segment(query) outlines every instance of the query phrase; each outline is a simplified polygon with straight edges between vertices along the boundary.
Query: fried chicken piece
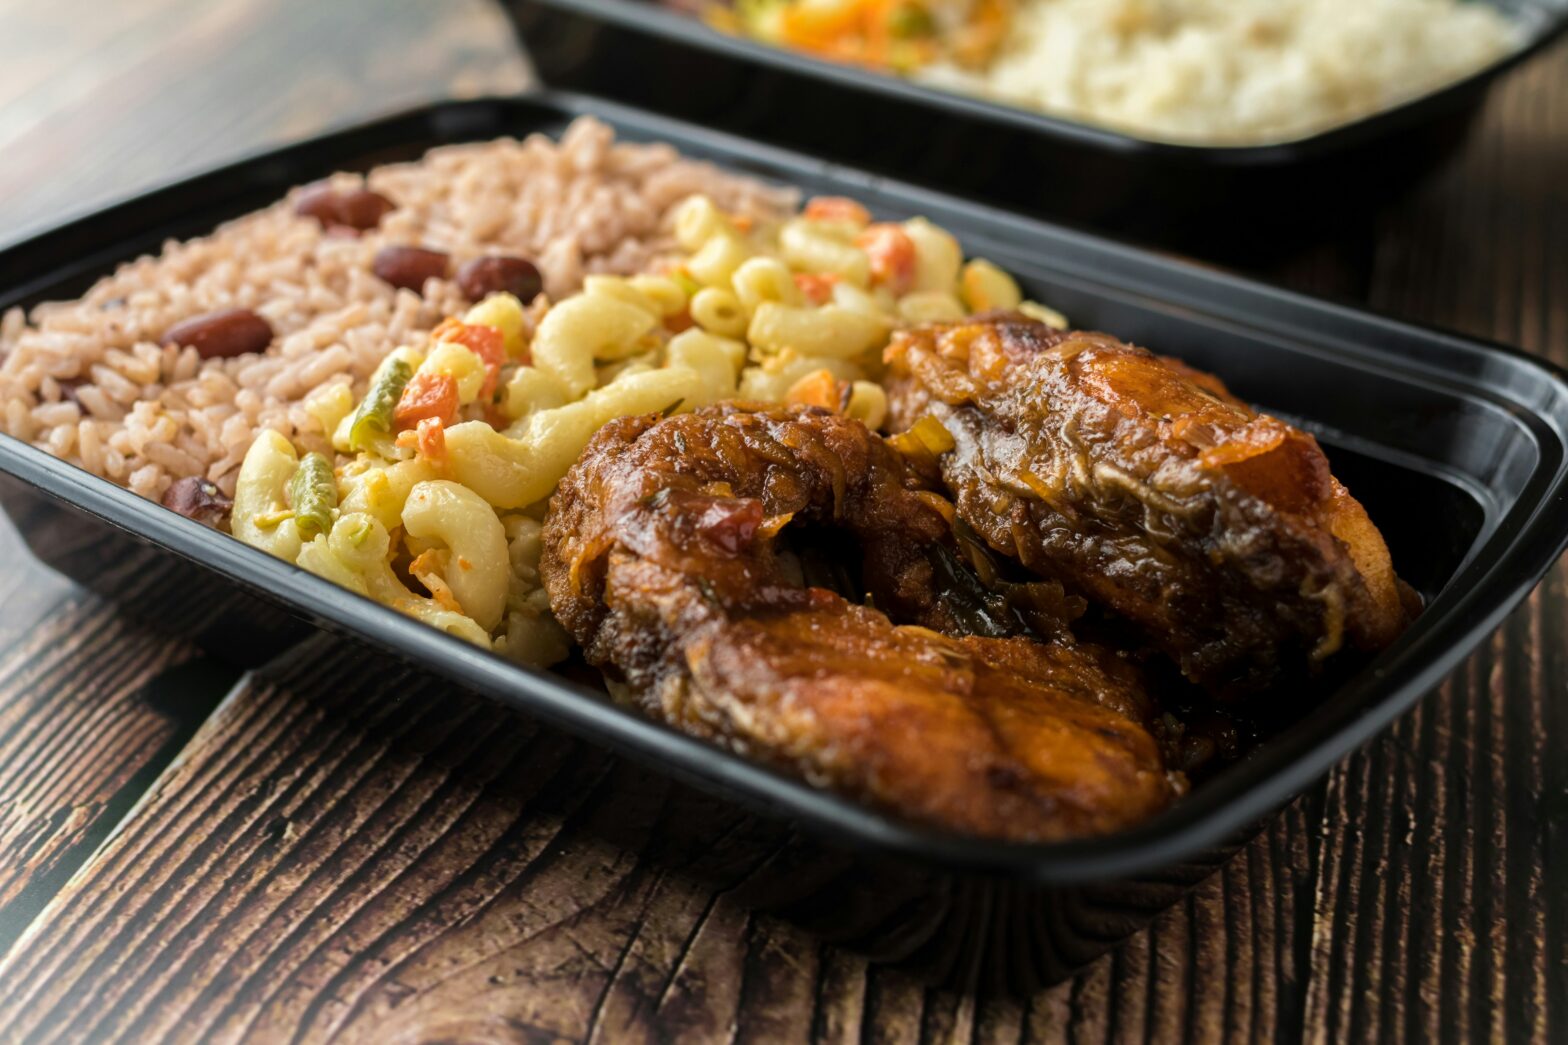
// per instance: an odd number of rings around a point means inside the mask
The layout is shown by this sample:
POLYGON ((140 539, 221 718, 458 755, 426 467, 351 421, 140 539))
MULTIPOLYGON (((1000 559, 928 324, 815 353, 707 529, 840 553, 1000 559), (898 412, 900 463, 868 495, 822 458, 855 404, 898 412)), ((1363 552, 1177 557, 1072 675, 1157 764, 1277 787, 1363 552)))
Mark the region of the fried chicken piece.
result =
POLYGON ((950 504, 908 480, 902 459, 860 423, 810 406, 783 409, 718 407, 687 416, 624 418, 601 429, 555 494, 544 527, 543 576, 555 615, 639 710, 676 728, 928 825, 997 838, 1045 840, 1104 833, 1145 818, 1170 802, 1184 781, 1167 770, 1146 724, 1153 716, 1136 671, 1106 651, 1019 638, 951 637, 931 629, 963 627, 962 594, 942 589, 932 560, 951 553, 950 504), (840 536, 854 545, 875 610, 822 588, 802 586, 780 530, 805 530, 802 541, 840 536), (884 610, 912 624, 894 625, 884 610))
POLYGON ((1011 313, 899 332, 886 351, 892 428, 906 430, 930 414, 946 429, 955 444, 938 461, 959 513, 991 546, 1139 626, 1152 644, 1176 661, 1185 675, 1223 696, 1260 690, 1285 675, 1299 675, 1344 649, 1377 650, 1397 638, 1413 611, 1412 594, 1396 579, 1384 540, 1363 509, 1334 477, 1314 437, 1234 399, 1217 378, 1102 334, 1061 331, 1011 313))

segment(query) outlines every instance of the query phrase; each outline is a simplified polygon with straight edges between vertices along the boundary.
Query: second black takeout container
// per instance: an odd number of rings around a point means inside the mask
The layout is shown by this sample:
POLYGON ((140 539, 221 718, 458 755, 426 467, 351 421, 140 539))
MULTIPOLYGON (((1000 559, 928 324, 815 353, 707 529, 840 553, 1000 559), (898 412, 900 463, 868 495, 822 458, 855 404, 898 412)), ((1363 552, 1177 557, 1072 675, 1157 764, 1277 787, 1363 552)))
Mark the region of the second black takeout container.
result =
POLYGON ((1497 77, 1568 32, 1568 0, 1477 0, 1500 8, 1521 27, 1519 48, 1454 83, 1350 123, 1279 144, 1220 146, 1167 143, 823 59, 717 31, 697 19, 650 0, 502 0, 540 76, 549 85, 610 98, 997 204, 1005 204, 1076 225, 1112 230, 1129 239, 1164 241, 1199 255, 1256 258, 1280 252, 1335 226, 1353 223, 1439 164, 1464 139, 1497 77))
POLYGON ((784 913, 878 957, 920 962, 946 980, 1023 990, 1063 976, 1141 925, 1243 842, 1262 820, 1434 687, 1529 591, 1565 546, 1568 386, 1557 369, 1518 353, 1299 296, 762 145, 580 97, 543 96, 434 105, 267 153, 83 217, 0 253, 0 308, 74 297, 118 263, 277 199, 290 187, 330 173, 414 157, 439 144, 560 130, 578 113, 597 113, 626 138, 669 141, 686 153, 807 190, 857 197, 886 219, 921 214, 956 233, 966 249, 1014 272, 1030 296, 1060 309, 1080 327, 1106 330, 1220 373, 1237 393, 1312 430, 1386 536, 1399 572, 1427 597, 1427 609, 1399 642, 1337 686, 1309 714, 1157 817, 1113 837, 1043 846, 960 838, 909 825, 645 720, 558 674, 523 669, 339 588, 10 438, 0 438, 0 499, 39 556, 62 571, 245 666, 276 660, 322 632, 342 660, 364 659, 366 700, 393 699, 388 665, 401 665, 485 696, 791 826, 795 838, 744 893, 749 902, 784 913))

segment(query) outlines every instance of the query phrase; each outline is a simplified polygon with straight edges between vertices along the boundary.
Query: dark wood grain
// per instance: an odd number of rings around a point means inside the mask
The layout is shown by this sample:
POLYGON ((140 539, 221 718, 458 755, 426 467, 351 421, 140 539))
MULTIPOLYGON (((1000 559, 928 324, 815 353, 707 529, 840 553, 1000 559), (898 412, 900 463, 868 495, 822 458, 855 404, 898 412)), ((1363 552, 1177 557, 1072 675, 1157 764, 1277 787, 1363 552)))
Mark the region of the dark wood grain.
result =
MULTIPOLYGON (((744 904, 745 885, 782 842, 779 830, 502 712, 439 692, 362 697, 345 678, 336 698, 257 678, 237 689, 169 762, 189 718, 158 721, 145 686, 188 658, 29 566, 0 575, 0 635, 34 635, 0 659, 0 905, 0 945, 13 909, 32 919, 0 965, 0 1037, 19 1040, 780 1041, 1552 1041, 1568 1037, 1568 766, 1558 753, 1568 744, 1568 576, 1562 567, 1444 687, 1272 822, 1263 834, 1151 927, 1071 981, 1024 999, 979 998, 926 988, 905 973, 872 965, 744 904), (101 850, 85 859, 148 772, 169 765, 101 850), (39 864, 12 857, 82 807, 93 812, 32 849, 39 864)), ((1568 50, 1561 47, 1508 80, 1459 161, 1357 236, 1309 249, 1264 276, 1568 361, 1568 50)), ((92 37, 132 101, 109 103, 101 120, 121 123, 93 155, 125 161, 131 181, 169 173, 141 151, 148 136, 204 125, 203 149, 233 149, 383 107, 390 73, 320 71, 366 5, 232 4, 221 13, 167 0, 139 38, 92 37), (217 119, 279 76, 244 62, 211 101, 164 97, 159 62, 220 77, 224 39, 263 33, 269 49, 316 37, 295 81, 231 129, 217 119), (167 107, 138 125, 133 100, 167 107), (175 58, 148 58, 160 33, 175 58)), ((408 61, 434 94, 444 75, 486 75, 497 23, 483 4, 374 7, 376 40, 425 43, 408 61)), ((102 175, 44 185, 36 164, 0 170, 0 223, 107 192, 102 175)), ((0 133, 42 149, 99 147, 87 121, 65 133, 0 111, 0 133)), ((62 114, 81 102, 25 61, 25 95, 62 114)), ((193 146, 173 159, 198 164, 216 155, 193 146)))
POLYGON ((11 520, 0 514, 0 597, 0 952, 17 940, 52 896, 91 853, 180 749, 238 673, 200 658, 190 646, 129 622, 114 608, 82 591, 30 558, 11 520))
MULTIPOLYGON (((1102 1030, 1110 1037, 1183 1027, 1200 1040, 1228 1027, 1267 1035, 1281 1026, 1275 867, 1303 830, 1300 811, 1292 811, 1248 852, 1121 953, 1072 982, 1032 999, 983 999, 925 989, 902 972, 868 965, 779 920, 750 913, 735 897, 784 840, 784 831, 474 701, 424 691, 366 706, 368 689, 331 677, 312 700, 290 686, 257 683, 232 695, 115 838, 65 890, 0 973, 0 1015, 27 1040, 382 1040, 393 1031, 406 1040, 524 1040, 535 1034, 585 1040, 748 1040, 1003 1041, 1102 1030)), ((332 672, 330 649, 318 670, 332 672)))
POLYGON ((23 634, 0 659, 0 873, 0 948, 16 941, 51 896, 82 863, 184 745, 236 672, 203 660, 184 644, 132 625, 112 607, 90 596, 67 599, 36 627, 23 634))

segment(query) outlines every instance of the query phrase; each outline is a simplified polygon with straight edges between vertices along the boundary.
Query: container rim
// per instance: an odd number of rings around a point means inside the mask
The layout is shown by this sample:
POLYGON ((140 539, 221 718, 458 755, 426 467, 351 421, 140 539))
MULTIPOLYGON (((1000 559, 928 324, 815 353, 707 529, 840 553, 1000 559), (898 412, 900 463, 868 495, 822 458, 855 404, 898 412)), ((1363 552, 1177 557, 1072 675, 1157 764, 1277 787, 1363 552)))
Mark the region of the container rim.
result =
POLYGON ((1533 32, 1505 55, 1471 73, 1352 120, 1290 138, 1256 143, 1196 143, 1154 138, 978 96, 927 86, 908 79, 825 59, 716 30, 695 17, 665 9, 655 0, 502 0, 515 24, 515 7, 541 6, 566 10, 668 40, 678 41, 796 74, 806 73, 846 88, 869 91, 904 102, 947 109, 959 115, 999 123, 1115 153, 1144 155, 1172 161, 1243 168, 1282 166, 1352 147, 1419 119, 1421 111, 1443 105, 1474 88, 1490 82, 1568 34, 1568 5, 1524 28, 1533 32))
MULTIPOLYGON (((198 563, 324 627, 350 633, 508 705, 753 808, 800 820, 841 844, 949 869, 1002 875, 1041 884, 1071 884, 1129 875, 1176 862, 1226 838, 1283 804, 1435 686, 1530 591, 1568 542, 1568 371, 1519 350, 1376 316, 1018 215, 621 106, 579 96, 542 94, 526 98, 440 103, 332 131, 295 145, 268 149, 98 210, 0 250, 0 263, 28 254, 54 238, 80 243, 81 225, 116 209, 134 210, 158 194, 177 194, 196 181, 220 181, 257 166, 284 171, 287 159, 319 153, 324 163, 350 164, 371 132, 433 132, 443 117, 469 140, 519 131, 515 121, 483 120, 487 106, 508 115, 523 107, 540 125, 592 112, 636 137, 664 136, 728 158, 732 164, 800 173, 808 170, 914 204, 926 199, 992 228, 1000 223, 1046 242, 1067 242, 1148 270, 1162 270, 1226 295, 1285 303, 1321 319, 1360 323, 1363 332, 1410 337, 1442 351, 1422 366, 1399 354, 1390 358, 1411 372, 1463 377, 1451 359, 1505 359, 1535 392, 1493 387, 1489 398, 1511 412, 1536 445, 1540 456, 1518 501, 1441 597, 1445 612, 1426 629, 1418 626, 1337 694, 1349 711, 1330 720, 1308 718, 1271 741, 1269 756, 1241 763, 1141 825, 1103 838, 1036 844, 973 839, 919 827, 769 770, 612 705, 582 685, 504 661, 172 512, 14 438, 0 438, 0 471, 134 536, 198 563)), ((5 305, 28 295, 47 275, 6 291, 5 305)), ((111 248, 88 249, 82 255, 107 263, 111 248)), ((257 183, 237 179, 230 203, 257 183)))

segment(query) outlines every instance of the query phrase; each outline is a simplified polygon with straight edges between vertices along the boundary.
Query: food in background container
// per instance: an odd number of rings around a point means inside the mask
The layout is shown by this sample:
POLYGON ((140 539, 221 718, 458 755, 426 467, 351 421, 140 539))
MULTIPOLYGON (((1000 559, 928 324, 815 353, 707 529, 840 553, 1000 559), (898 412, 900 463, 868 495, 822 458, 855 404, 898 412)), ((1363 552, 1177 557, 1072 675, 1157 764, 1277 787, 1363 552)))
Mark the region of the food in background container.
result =
POLYGON ((1494 6, 1475 0, 865 0, 737 0, 733 5, 706 8, 708 23, 788 48, 912 77, 922 82, 1157 139, 1201 144, 1238 145, 1284 141, 1355 120, 1444 85, 1494 61, 1520 44, 1522 32, 1494 6))

